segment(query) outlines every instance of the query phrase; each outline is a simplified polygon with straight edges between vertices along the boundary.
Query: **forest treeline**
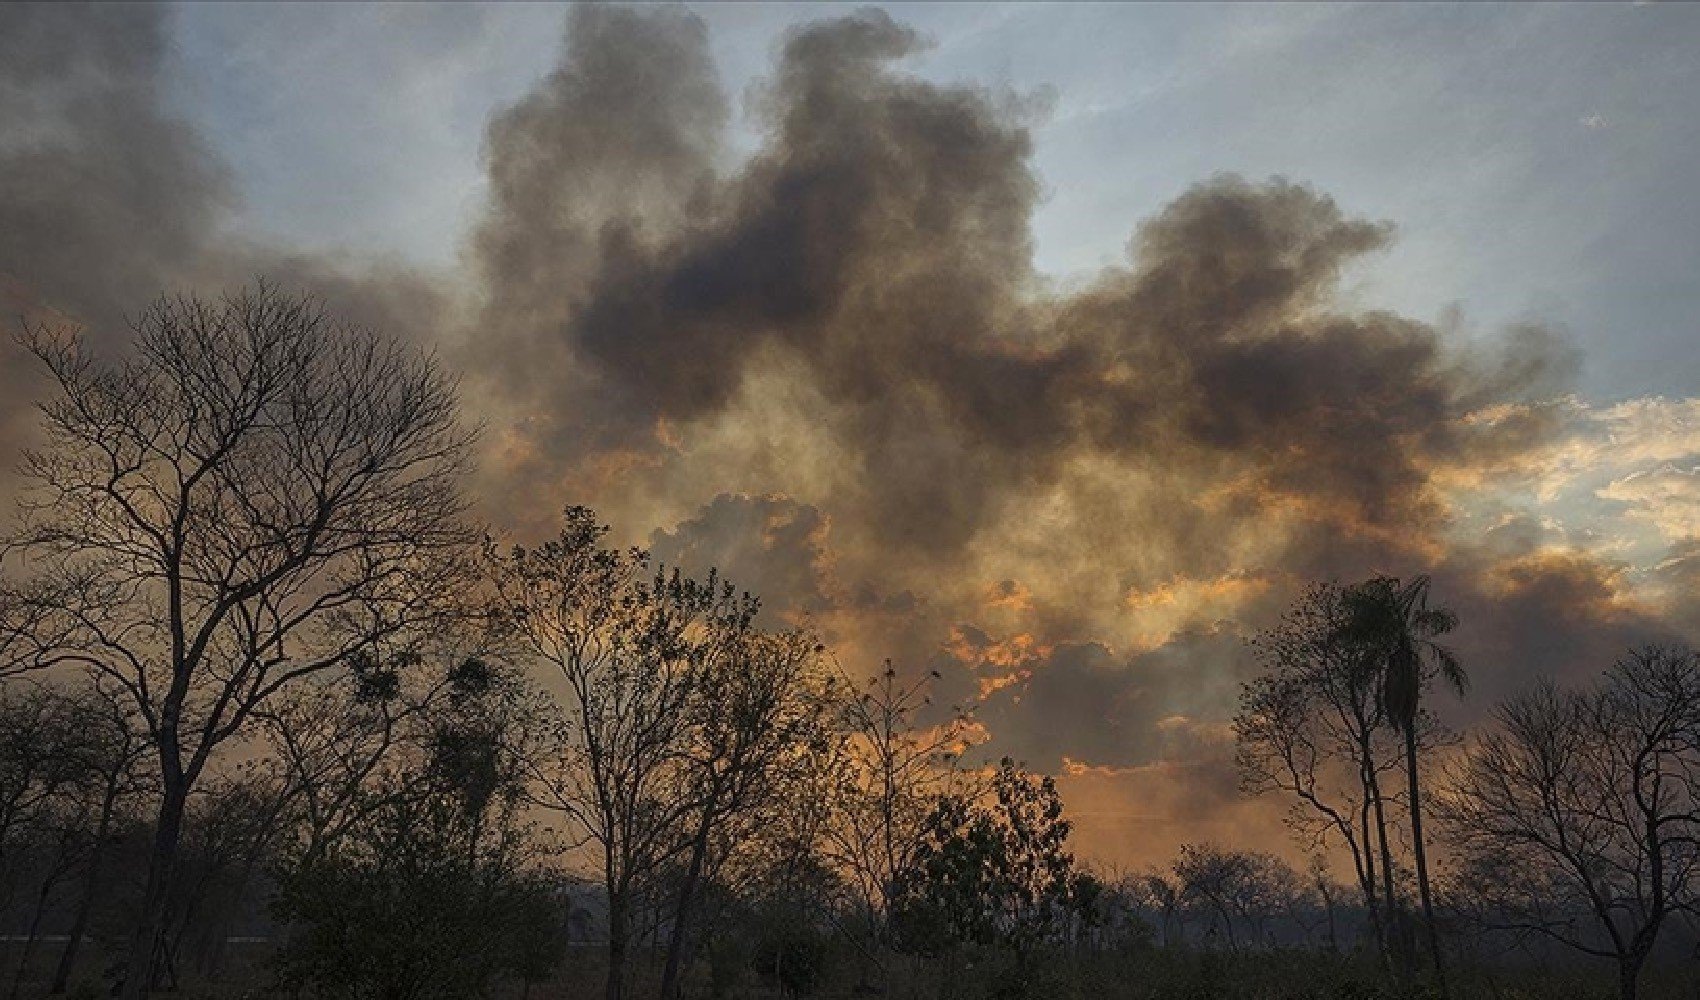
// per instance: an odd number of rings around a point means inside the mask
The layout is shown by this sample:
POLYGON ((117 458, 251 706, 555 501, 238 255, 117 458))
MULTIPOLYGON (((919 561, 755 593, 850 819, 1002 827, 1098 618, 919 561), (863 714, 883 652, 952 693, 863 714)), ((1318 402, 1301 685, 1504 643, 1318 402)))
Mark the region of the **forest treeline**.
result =
POLYGON ((9 948, 1 986, 13 997, 51 994, 447 998, 499 995, 654 997, 776 995, 1244 997, 1585 996, 1598 987, 1630 999, 1645 982, 1680 984, 1695 971, 1700 814, 1700 658, 1676 646, 1633 649, 1588 687, 1533 686, 1466 739, 1440 726, 1429 708, 1437 685, 1465 692, 1469 672, 1445 643, 1458 620, 1420 578, 1316 585, 1251 646, 1260 668, 1234 722, 1246 792, 1284 797, 1301 864, 1199 842, 1146 872, 1107 872, 1073 857, 1068 816, 1051 778, 978 755, 971 707, 934 704, 933 676, 846 671, 807 627, 771 625, 755 598, 713 572, 696 577, 614 544, 594 511, 568 506, 553 540, 521 547, 487 536, 462 489, 476 438, 460 421, 453 375, 413 346, 340 323, 317 302, 262 283, 215 300, 162 298, 137 317, 128 351, 96 357, 75 331, 27 325, 19 338, 53 385, 0 557, 0 858, 9 948))

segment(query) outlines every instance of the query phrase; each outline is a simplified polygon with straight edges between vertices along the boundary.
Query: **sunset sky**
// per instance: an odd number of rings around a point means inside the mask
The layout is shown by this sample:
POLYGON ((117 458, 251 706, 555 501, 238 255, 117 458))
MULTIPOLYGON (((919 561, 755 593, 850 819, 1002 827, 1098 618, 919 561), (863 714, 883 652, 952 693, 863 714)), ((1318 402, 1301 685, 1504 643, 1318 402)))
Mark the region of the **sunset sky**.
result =
MULTIPOLYGON (((1455 643, 1476 683, 1468 700, 1436 702, 1460 729, 1535 677, 1586 678, 1641 639, 1700 638, 1700 121, 1700 7, 1690 5, 780 6, 0 6, 0 324, 24 316, 85 322, 97 344, 123 343, 122 316, 164 290, 215 292, 261 275, 320 292, 338 312, 437 349, 462 374, 469 419, 484 426, 474 493, 484 518, 517 540, 541 538, 564 504, 584 503, 667 562, 720 571, 763 596, 771 619, 815 626, 850 671, 939 669, 944 701, 978 699, 984 747, 1060 775, 1086 856, 1133 866, 1202 839, 1285 850, 1279 805, 1239 797, 1228 721, 1255 662, 1244 643, 1312 580, 1424 572, 1465 621, 1455 643)), ((36 383, 14 354, 0 353, 0 441, 10 458, 28 438, 36 383)))

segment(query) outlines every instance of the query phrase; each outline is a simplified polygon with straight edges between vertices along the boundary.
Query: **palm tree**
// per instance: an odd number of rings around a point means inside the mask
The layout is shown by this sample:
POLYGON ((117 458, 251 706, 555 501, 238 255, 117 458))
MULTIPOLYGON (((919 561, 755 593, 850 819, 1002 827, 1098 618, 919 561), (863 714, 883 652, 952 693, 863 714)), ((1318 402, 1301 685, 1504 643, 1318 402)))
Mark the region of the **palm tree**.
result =
POLYGON ((1351 641, 1362 643, 1379 675, 1381 706, 1388 720, 1404 737, 1413 850, 1420 898, 1430 953, 1442 994, 1447 989, 1435 921, 1422 830, 1417 730, 1420 718, 1420 698, 1427 681, 1436 673, 1461 696, 1469 681, 1455 653, 1437 640, 1455 629, 1459 617, 1449 609, 1429 606, 1430 580, 1425 574, 1404 582, 1392 577, 1377 577, 1348 590, 1345 629, 1351 641))

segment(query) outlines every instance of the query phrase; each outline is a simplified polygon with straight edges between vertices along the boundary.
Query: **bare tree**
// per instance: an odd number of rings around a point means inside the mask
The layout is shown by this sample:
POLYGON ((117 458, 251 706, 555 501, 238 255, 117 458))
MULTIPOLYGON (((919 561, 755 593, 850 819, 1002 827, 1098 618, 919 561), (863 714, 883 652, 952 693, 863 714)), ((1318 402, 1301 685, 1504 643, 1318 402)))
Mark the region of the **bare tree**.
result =
POLYGON ((1180 886, 1168 870, 1153 868, 1123 881, 1122 890, 1137 909, 1145 911, 1156 925, 1159 944, 1166 949, 1183 943, 1185 938, 1185 914, 1182 905, 1180 886))
POLYGON ((1279 917, 1293 917, 1304 904, 1305 889, 1297 872, 1275 856, 1259 852, 1234 851, 1210 844, 1184 844, 1172 866, 1177 905, 1200 912, 1208 935, 1220 930, 1231 952, 1241 950, 1248 932, 1254 940, 1264 939, 1269 921, 1279 917))
POLYGON ((58 397, 43 405, 47 445, 26 456, 27 489, 21 527, 10 542, 31 582, 13 589, 28 611, 11 614, 13 661, 37 667, 79 663, 106 675, 132 698, 156 751, 161 788, 146 887, 133 938, 124 996, 136 1000, 148 989, 189 796, 219 748, 245 731, 254 712, 291 683, 346 663, 353 654, 406 631, 440 610, 436 596, 454 593, 455 556, 469 541, 456 481, 468 438, 455 424, 455 387, 436 364, 401 343, 332 321, 318 303, 262 284, 210 302, 190 297, 159 300, 134 321, 134 348, 122 358, 96 358, 81 336, 31 326, 21 339, 57 383, 58 397))
POLYGON ((0 688, 0 865, 8 864, 15 837, 49 814, 85 775, 86 753, 83 727, 78 724, 77 702, 55 686, 15 680, 0 688))
POLYGON ((223 957, 223 941, 231 918, 246 904, 255 872, 272 860, 288 813, 288 790, 278 776, 255 760, 246 760, 209 769, 191 796, 173 882, 160 933, 156 977, 167 989, 179 988, 191 957, 203 975, 215 973, 223 957))
POLYGON ((74 874, 86 835, 86 825, 72 798, 56 798, 34 817, 23 838, 21 853, 29 859, 28 869, 34 882, 33 900, 28 909, 29 916, 8 996, 10 1000, 17 1000, 21 993, 25 977, 39 942, 42 922, 57 891, 74 874))
MULTIPOLYGON (((1287 822, 1308 849, 1336 843, 1347 848, 1379 952, 1389 958, 1389 922, 1396 908, 1394 846, 1389 835, 1388 813, 1396 800, 1383 790, 1385 780, 1401 766, 1398 734, 1388 725, 1379 694, 1378 673, 1363 647, 1344 634, 1348 613, 1342 588, 1332 583, 1313 586, 1275 626, 1260 634, 1253 643, 1266 672, 1245 686, 1235 721, 1237 759, 1245 789, 1256 794, 1279 792, 1294 796, 1287 822)), ((1432 743, 1432 729, 1424 719, 1416 729, 1421 749, 1432 743)))
MULTIPOLYGON (((376 780, 396 781, 395 771, 426 755, 444 718, 503 675, 485 661, 483 644, 452 634, 423 645, 383 654, 373 650, 353 657, 348 671, 312 678, 256 714, 258 730, 270 752, 267 760, 285 791, 293 853, 308 860, 368 818, 383 803, 369 793, 376 780)), ((527 707, 536 715, 535 693, 527 690, 527 707)), ((535 735, 534 727, 511 735, 516 739, 535 735)))
POLYGON ((859 696, 845 699, 840 725, 845 735, 839 767, 840 778, 831 821, 826 826, 823 850, 832 864, 845 873, 854 896, 850 903, 863 924, 859 936, 872 946, 883 942, 898 875, 912 868, 925 837, 929 818, 944 794, 964 790, 957 760, 969 744, 969 715, 955 710, 943 724, 927 724, 922 717, 932 704, 929 690, 937 672, 907 681, 888 663, 884 672, 869 681, 859 696))
POLYGON ((522 651, 552 666, 561 681, 566 721, 557 764, 541 783, 543 804, 559 810, 600 850, 609 924, 607 996, 619 1000, 626 988, 636 905, 658 872, 691 844, 691 819, 699 813, 691 789, 700 776, 690 745, 692 713, 704 665, 726 655, 749 630, 757 605, 711 575, 701 582, 653 567, 646 551, 604 548, 607 530, 586 507, 572 507, 558 538, 533 549, 486 550, 501 620, 513 628, 522 651))
POLYGON ((519 670, 468 658, 452 668, 448 694, 400 720, 400 733, 377 768, 359 767, 357 822, 339 824, 325 837, 309 829, 283 843, 274 906, 290 923, 291 935, 278 953, 277 966, 285 981, 331 995, 394 997, 482 997, 499 977, 513 975, 530 982, 558 962, 563 925, 552 846, 530 819, 525 785, 534 767, 540 724, 551 722, 535 687, 519 670))
MULTIPOLYGON (((0 579, 0 678, 8 678, 25 673, 53 660, 53 652, 66 645, 73 628, 71 619, 62 613, 62 605, 70 596, 59 591, 70 588, 58 582, 37 578, 22 583, 0 579)), ((5 557, 7 547, 0 538, 0 560, 5 557)))
POLYGON ((50 903, 81 874, 83 886, 66 952, 73 956, 101 882, 110 836, 124 808, 151 784, 140 768, 148 746, 130 722, 123 703, 114 703, 96 678, 87 685, 78 677, 52 677, 42 683, 15 679, 0 695, 0 842, 9 849, 3 859, 18 869, 13 853, 20 854, 33 891, 33 904, 10 993, 17 996, 39 940, 38 933, 50 903))
POLYGON ((1328 950, 1336 954, 1340 951, 1337 917, 1338 905, 1336 897, 1344 887, 1336 884, 1326 858, 1318 853, 1310 856, 1305 874, 1316 897, 1322 908, 1328 950))
POLYGON ((1460 890, 1472 898, 1488 926, 1542 935, 1586 954, 1615 960, 1622 997, 1635 998, 1641 970, 1665 922, 1695 889, 1700 828, 1700 658, 1685 650, 1651 647, 1629 653, 1594 689, 1570 693, 1546 684, 1497 708, 1494 728, 1476 739, 1443 805, 1442 815, 1460 854, 1460 890))

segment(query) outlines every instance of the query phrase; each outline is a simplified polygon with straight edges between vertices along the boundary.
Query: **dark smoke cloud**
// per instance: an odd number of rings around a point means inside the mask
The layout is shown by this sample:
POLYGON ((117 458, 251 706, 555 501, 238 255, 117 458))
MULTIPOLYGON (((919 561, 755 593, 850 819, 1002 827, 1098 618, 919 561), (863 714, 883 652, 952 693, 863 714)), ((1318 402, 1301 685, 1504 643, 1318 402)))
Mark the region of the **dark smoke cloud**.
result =
MULTIPOLYGON (((1171 760, 1231 762, 1232 744, 1225 725, 1236 705, 1240 686, 1260 669, 1247 637, 1271 620, 1293 591, 1283 588, 1275 599, 1238 608, 1235 621, 1194 622, 1181 626, 1157 647, 1124 656, 1098 642, 1003 642, 970 625, 959 624, 947 650, 932 661, 946 678, 943 689, 954 702, 979 702, 977 716, 995 736, 986 753, 1011 753, 1045 769, 1060 769, 1065 759, 1115 769, 1171 760)), ((1467 729, 1500 701, 1542 677, 1563 684, 1581 683, 1609 667, 1625 650, 1644 643, 1693 641, 1691 602, 1668 617, 1625 599, 1624 569, 1582 554, 1526 551, 1497 562, 1482 561, 1479 553, 1458 553, 1434 570, 1436 598, 1460 613, 1463 626, 1446 640, 1470 672, 1473 688, 1465 701, 1437 691, 1431 705, 1447 723, 1467 729)), ((1665 562, 1663 570, 1692 587, 1694 563, 1680 558, 1665 562)))
POLYGON ((715 569, 739 588, 756 595, 783 595, 765 609, 764 613, 780 611, 813 615, 837 609, 843 601, 834 579, 829 543, 830 519, 818 508, 779 496, 750 497, 722 494, 673 529, 655 531, 648 545, 654 560, 698 576, 715 569))
POLYGON ((1453 713, 1471 720, 1497 701, 1508 696, 1540 677, 1562 684, 1580 683, 1605 670, 1630 647, 1646 643, 1680 641, 1682 637, 1675 625, 1681 618, 1663 616, 1645 605, 1626 599, 1625 567, 1575 552, 1535 552, 1488 565, 1471 565, 1465 557, 1453 560, 1463 566, 1442 568, 1436 579, 1451 590, 1463 623, 1453 643, 1471 667, 1475 682, 1469 706, 1453 713))
POLYGON ((513 409, 524 496, 545 495, 586 467, 616 470, 589 488, 648 511, 684 508, 680 527, 651 537, 658 554, 690 565, 716 564, 775 608, 806 614, 872 664, 883 654, 942 671, 941 705, 979 701, 992 745, 1049 769, 1069 762, 1120 769, 1185 758, 1214 774, 1231 772, 1223 727, 1252 661, 1244 641, 1310 580, 1435 571, 1445 596, 1477 625, 1459 641, 1485 673, 1578 675, 1606 648, 1646 634, 1655 621, 1612 600, 1621 582, 1587 556, 1561 566, 1531 538, 1453 553, 1443 478, 1510 468, 1555 431, 1563 412, 1537 404, 1566 389, 1578 360, 1538 326, 1513 329, 1497 349, 1455 348, 1441 329, 1390 313, 1345 309, 1338 288, 1349 267, 1389 245, 1391 226, 1351 217, 1304 184, 1221 176, 1199 184, 1135 229, 1126 263, 1062 292, 1033 270, 1030 220, 1042 193, 1031 163, 1030 104, 982 88, 926 83, 897 67, 922 39, 875 10, 795 31, 750 103, 763 141, 745 162, 724 163, 720 137, 726 121, 701 23, 685 14, 590 7, 574 12, 561 68, 493 123, 486 140, 494 200, 473 244, 483 283, 484 319, 467 344, 490 398, 513 409), (786 436, 694 460, 693 441, 763 436, 775 405, 786 436), (850 470, 812 494, 786 497, 787 464, 850 470), (1160 623, 1136 641, 1105 619, 1117 609, 1160 623), (1015 532, 1024 566, 995 558, 1015 532), (1492 422, 1466 419, 1497 404, 1517 404, 1492 422), (925 595, 896 613, 884 592, 925 595), (1049 532, 1021 533, 1041 510, 1049 532))
POLYGON ((0 8, 0 180, 0 265, 17 290, 106 329, 173 284, 209 252, 234 198, 230 179, 223 166, 187 124, 162 109, 165 30, 160 10, 141 5, 10 4, 0 8))
POLYGON ((1423 526, 1435 519, 1429 472, 1483 448, 1459 427, 1462 415, 1491 399, 1518 397, 1564 361, 1531 335, 1508 358, 1472 361, 1445 349, 1434 328, 1387 314, 1348 315, 1331 306, 1341 269, 1386 244, 1388 226, 1346 218, 1332 201, 1299 184, 1218 178, 1183 196, 1138 230, 1129 261, 1077 294, 1049 295, 1032 269, 1029 221, 1039 194, 1020 104, 975 88, 935 86, 894 70, 892 63, 918 49, 917 36, 874 11, 795 32, 757 103, 767 142, 732 175, 715 178, 710 167, 720 103, 702 95, 711 78, 700 24, 687 17, 590 8, 575 16, 565 64, 537 93, 498 119, 488 139, 496 203, 479 237, 493 311, 478 336, 497 340, 491 365, 498 390, 544 406, 536 447, 568 463, 607 443, 561 436, 580 411, 629 431, 622 447, 650 447, 657 421, 688 429, 734 410, 746 381, 774 357, 799 365, 833 410, 833 431, 868 483, 855 513, 888 543, 950 556, 1020 494, 1049 488, 1081 457, 1170 469, 1177 494, 1215 492, 1243 516, 1295 497, 1326 525, 1423 526), (605 387, 593 404, 559 386, 563 366, 605 387), (611 113, 631 129, 620 143, 597 142, 611 113), (633 179, 610 193, 605 177, 633 179))
POLYGON ((1223 706, 1236 703, 1241 682, 1249 678, 1252 661, 1243 637, 1224 623, 1183 629, 1155 648, 1127 657, 1097 642, 1073 642, 1035 650, 1011 663, 970 629, 936 665, 947 680, 942 688, 959 702, 978 702, 976 716, 994 736, 989 752, 1011 754, 1034 767, 1053 772, 1062 770, 1065 760, 1116 769, 1164 760, 1214 760, 1223 756, 1228 731, 1221 723, 1223 706), (989 681, 1002 677, 1012 682, 973 689, 962 680, 989 681), (974 659, 974 653, 991 653, 992 659, 974 659))
POLYGON ((575 348, 560 332, 586 309, 605 261, 636 252, 696 215, 709 194, 727 108, 706 48, 706 29, 693 17, 675 9, 640 12, 600 6, 574 8, 562 65, 525 99, 495 117, 489 125, 485 153, 491 189, 490 213, 472 236, 472 253, 484 287, 480 320, 464 342, 469 362, 488 367, 502 402, 536 420, 530 441, 560 462, 561 451, 593 438, 607 444, 628 428, 618 417, 636 406, 624 385, 602 385, 578 364, 575 348))
MULTIPOLYGON (((230 180, 222 166, 186 124, 162 110, 161 92, 166 43, 159 9, 138 5, 9 4, 0 6, 0 334, 15 330, 18 320, 86 322, 103 339, 123 331, 122 318, 177 282, 206 254, 233 199, 230 180)), ((35 373, 7 336, 0 338, 0 445, 10 449, 29 435, 29 403, 39 390, 35 373)))
MULTIPOLYGON (((259 277, 322 296, 339 314, 353 322, 428 341, 438 337, 449 297, 441 281, 403 269, 318 259, 255 243, 231 229, 237 190, 226 166, 192 126, 169 110, 165 97, 169 57, 167 8, 155 4, 0 4, 0 334, 0 423, 0 446, 9 456, 34 430, 30 404, 44 389, 34 363, 20 355, 10 336, 20 321, 82 328, 98 348, 117 348, 129 340, 125 319, 164 293, 213 294, 259 277)), ((11 485, 0 475, 0 496, 11 485)))

